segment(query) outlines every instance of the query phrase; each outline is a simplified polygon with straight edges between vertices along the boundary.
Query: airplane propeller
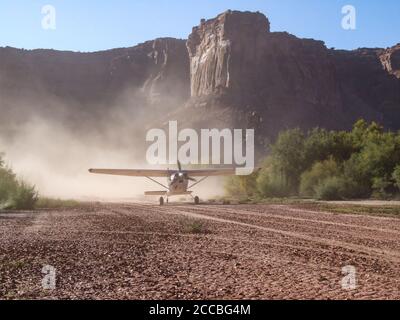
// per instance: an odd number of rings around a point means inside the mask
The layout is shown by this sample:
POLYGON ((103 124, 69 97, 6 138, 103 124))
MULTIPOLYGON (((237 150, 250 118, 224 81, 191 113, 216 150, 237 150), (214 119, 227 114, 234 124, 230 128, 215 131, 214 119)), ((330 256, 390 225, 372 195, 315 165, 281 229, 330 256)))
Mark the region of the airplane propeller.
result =
MULTIPOLYGON (((195 181, 198 181, 194 178, 188 176, 187 173, 185 173, 183 172, 185 176, 185 178, 191 181, 197 182, 195 181)), ((182 172, 182 167, 180 162, 178 159, 177 163, 179 172, 182 172)))

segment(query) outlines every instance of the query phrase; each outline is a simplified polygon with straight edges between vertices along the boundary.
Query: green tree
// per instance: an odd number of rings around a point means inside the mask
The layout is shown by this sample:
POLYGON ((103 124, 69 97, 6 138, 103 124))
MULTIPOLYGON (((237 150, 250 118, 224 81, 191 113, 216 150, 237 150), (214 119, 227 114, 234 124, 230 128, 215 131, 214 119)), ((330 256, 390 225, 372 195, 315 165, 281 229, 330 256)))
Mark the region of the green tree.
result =
POLYGON ((304 149, 305 141, 305 135, 299 128, 285 131, 279 135, 277 141, 272 147, 272 153, 274 164, 275 175, 280 176, 288 188, 294 191, 297 191, 300 180, 300 176, 307 166, 304 149))
POLYGON ((392 175, 392 179, 393 178, 398 189, 400 189, 400 165, 397 165, 392 175))
POLYGON ((257 179, 257 188, 258 194, 265 198, 280 197, 285 197, 289 196, 293 194, 292 188, 288 185, 281 171, 282 170, 277 169, 276 163, 270 156, 264 163, 262 169, 259 173, 257 179))

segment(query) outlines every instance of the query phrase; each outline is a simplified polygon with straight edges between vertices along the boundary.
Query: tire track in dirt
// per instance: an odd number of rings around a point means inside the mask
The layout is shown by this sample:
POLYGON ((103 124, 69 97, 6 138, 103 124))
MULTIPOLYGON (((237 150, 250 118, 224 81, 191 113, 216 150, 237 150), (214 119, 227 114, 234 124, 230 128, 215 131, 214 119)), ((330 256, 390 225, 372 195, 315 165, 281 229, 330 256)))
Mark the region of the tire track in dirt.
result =
POLYGON ((358 220, 358 221, 363 222, 374 220, 377 222, 390 224, 393 229, 400 232, 400 218, 395 218, 384 216, 378 216, 367 214, 369 213, 363 214, 355 214, 335 212, 322 211, 314 210, 299 208, 295 208, 288 205, 267 205, 271 208, 277 210, 282 210, 282 209, 298 214, 308 214, 313 215, 317 214, 323 217, 323 216, 331 218, 341 216, 342 218, 358 220))
MULTIPOLYGON (((234 210, 230 208, 224 207, 216 210, 214 205, 214 212, 218 217, 231 219, 269 227, 272 225, 277 229, 288 230, 325 238, 339 240, 348 243, 358 244, 369 247, 379 244, 379 248, 400 252, 400 232, 387 228, 376 228, 371 226, 375 222, 368 224, 360 225, 352 223, 346 223, 346 220, 342 220, 343 215, 335 215, 336 221, 327 221, 312 217, 303 218, 299 213, 298 216, 288 215, 286 210, 282 209, 278 212, 268 209, 262 211, 258 208, 248 208, 244 210, 240 207, 234 210)), ((207 214, 210 210, 202 206, 200 207, 187 207, 188 210, 193 210, 207 214)))
MULTIPOLYGON (((307 262, 308 263, 275 257, 273 253, 269 255, 264 254, 256 256, 249 254, 237 253, 205 249, 202 252, 206 252, 228 255, 233 255, 263 262, 277 262, 281 264, 295 264, 307 268, 312 268, 316 270, 320 270, 322 269, 331 271, 337 269, 337 267, 329 266, 307 262)), ((278 246, 295 249, 301 249, 309 251, 321 252, 322 251, 328 254, 332 252, 332 251, 325 249, 319 249, 311 247, 295 245, 285 244, 280 243, 278 244, 271 241, 264 241, 250 240, 246 238, 230 237, 224 237, 206 234, 201 236, 201 238, 210 240, 230 243, 233 242, 238 242, 261 245, 278 246)), ((117 231, 113 232, 105 231, 92 231, 91 233, 123 234, 128 234, 165 237, 176 238, 184 237, 190 239, 197 238, 201 235, 154 232, 117 231)), ((64 242, 62 241, 85 242, 93 242, 92 239, 88 240, 71 240, 52 238, 51 241, 57 241, 64 242)), ((113 244, 130 245, 133 243, 129 241, 115 241, 114 239, 113 244)), ((96 243, 107 243, 112 241, 102 240, 94 240, 96 243)), ((378 279, 385 279, 385 277, 375 274, 371 276, 378 279)), ((70 233, 74 233, 74 231, 69 231, 70 233)), ((360 255, 361 257, 365 257, 365 255, 360 255)))
MULTIPOLYGON (((207 235, 202 235, 202 237, 213 238, 224 240, 241 241, 257 244, 267 244, 271 246, 278 247, 282 247, 312 251, 319 252, 331 253, 333 251, 319 247, 302 245, 296 244, 290 244, 278 242, 276 240, 272 239, 268 241, 264 238, 261 240, 249 240, 245 238, 223 238, 215 236, 207 235)), ((165 212, 161 211, 157 211, 158 206, 150 205, 145 205, 141 204, 138 206, 149 214, 154 214, 156 210, 158 214, 165 215, 165 212)), ((133 208, 131 204, 118 209, 120 214, 124 214, 128 215, 135 214, 136 211, 134 210, 137 205, 135 204, 133 208)), ((184 208, 188 210, 200 210, 203 214, 206 209, 202 210, 204 206, 199 207, 189 206, 179 206, 179 208, 184 208)), ((370 257, 370 253, 359 252, 361 253, 355 254, 360 257, 370 257)), ((210 207, 213 209, 216 209, 215 205, 210 207)), ((178 235, 175 233, 168 233, 171 235, 178 235)), ((246 224, 243 226, 247 227, 250 225, 246 224)), ((188 236, 183 234, 182 234, 179 236, 188 236)), ((252 228, 255 225, 250 224, 252 228)), ((206 218, 210 216, 206 214, 206 218)), ((232 211, 238 213, 234 210, 230 210, 232 211)), ((322 245, 326 245, 323 242, 322 245)), ((231 220, 235 222, 235 220, 231 220)), ((351 254, 354 255, 354 253, 351 254)))
MULTIPOLYGON (((244 258, 263 263, 273 263, 277 266, 291 269, 291 265, 298 265, 298 271, 306 277, 311 270, 317 274, 320 272, 330 274, 330 278, 334 277, 340 265, 341 261, 353 261, 358 266, 360 273, 379 283, 385 283, 389 286, 388 277, 397 272, 396 267, 392 262, 398 257, 387 257, 383 254, 379 254, 380 249, 374 250, 368 250, 366 246, 357 246, 356 248, 346 242, 336 242, 332 244, 332 240, 324 239, 321 241, 320 237, 313 237, 312 243, 318 243, 323 246, 328 245, 328 248, 335 248, 340 247, 347 250, 331 250, 318 246, 302 246, 295 242, 292 244, 284 244, 281 239, 267 241, 263 240, 250 240, 243 238, 236 239, 236 237, 222 238, 217 236, 201 235, 202 238, 219 242, 232 243, 232 241, 237 241, 241 243, 252 243, 251 250, 252 254, 234 248, 227 251, 212 244, 209 252, 222 254, 244 258), (304 261, 304 259, 299 259, 295 253, 300 249, 305 253, 312 252, 310 261, 304 261), (376 269, 376 264, 379 260, 379 266, 385 261, 384 265, 393 271, 382 272, 380 268, 376 269), (281 250, 271 250, 267 247, 282 247, 287 249, 281 250)), ((169 207, 147 206, 141 209, 158 216, 160 214, 164 215, 166 210, 181 211, 173 213, 176 215, 184 215, 198 219, 205 219, 210 221, 223 222, 226 226, 228 222, 242 227, 249 228, 249 223, 237 223, 228 219, 213 217, 208 215, 204 215, 204 209, 208 210, 202 206, 184 206, 180 205, 175 207, 169 207), (203 214, 195 215, 200 210, 203 214), (186 211, 197 211, 193 214, 186 211)), ((128 215, 136 211, 134 207, 130 208, 129 206, 121 209, 128 215)), ((400 287, 399 281, 394 277, 390 285, 400 287)), ((171 237, 182 236, 184 235, 171 234, 171 237)), ((309 238, 299 237, 303 240, 310 240, 309 238)), ((250 228, 254 228, 254 224, 250 224, 250 228)), ((215 210, 217 206, 210 206, 215 210)), ((265 227, 260 229, 265 232, 265 227)))
MULTIPOLYGON (((267 218, 273 218, 292 221, 298 221, 302 222, 328 225, 335 226, 350 228, 354 228, 372 231, 385 233, 389 233, 400 236, 400 231, 390 229, 370 227, 361 225, 341 223, 339 222, 335 222, 318 219, 302 218, 291 216, 284 216, 280 214, 276 214, 268 212, 269 213, 261 213, 256 211, 233 209, 227 208, 223 208, 224 212, 235 214, 249 215, 267 218)), ((195 208, 195 210, 204 211, 210 210, 214 207, 210 206, 200 206, 202 207, 195 208)), ((193 209, 193 207, 185 207, 185 209, 193 209)), ((288 210, 291 208, 286 208, 284 209, 288 210)))
MULTIPOLYGON (((370 255, 379 257, 396 263, 400 263, 400 253, 396 251, 386 250, 348 243, 343 241, 334 240, 302 234, 302 233, 283 230, 276 229, 233 220, 230 219, 220 218, 210 215, 211 212, 208 214, 192 212, 198 210, 193 208, 167 207, 153 207, 150 209, 160 213, 178 215, 182 215, 197 219, 203 219, 221 223, 226 223, 255 229, 272 233, 275 233, 293 238, 297 238, 305 241, 317 243, 332 247, 332 246, 360 252, 370 255)), ((238 212, 239 216, 240 212, 238 212)))

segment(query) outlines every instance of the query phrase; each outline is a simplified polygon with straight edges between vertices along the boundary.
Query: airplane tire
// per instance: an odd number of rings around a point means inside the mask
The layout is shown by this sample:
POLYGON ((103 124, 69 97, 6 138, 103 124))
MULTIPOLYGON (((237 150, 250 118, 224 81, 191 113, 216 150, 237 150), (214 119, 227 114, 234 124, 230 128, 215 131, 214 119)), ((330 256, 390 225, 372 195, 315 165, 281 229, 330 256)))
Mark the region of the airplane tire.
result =
POLYGON ((195 205, 198 205, 200 202, 200 200, 198 196, 195 196, 194 201, 195 205))
POLYGON ((161 197, 160 196, 159 201, 160 206, 163 206, 164 204, 164 199, 165 198, 161 197))

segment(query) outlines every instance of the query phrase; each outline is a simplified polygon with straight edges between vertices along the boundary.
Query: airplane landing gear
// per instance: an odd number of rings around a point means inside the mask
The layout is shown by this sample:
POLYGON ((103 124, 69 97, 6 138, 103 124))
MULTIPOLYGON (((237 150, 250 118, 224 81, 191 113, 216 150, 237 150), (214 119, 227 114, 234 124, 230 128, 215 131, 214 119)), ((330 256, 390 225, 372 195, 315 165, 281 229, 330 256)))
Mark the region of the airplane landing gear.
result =
POLYGON ((161 197, 160 196, 159 201, 160 206, 163 206, 164 204, 164 199, 165 198, 161 197))
POLYGON ((200 200, 198 196, 196 196, 195 195, 194 200, 195 205, 198 205, 200 202, 200 200))

